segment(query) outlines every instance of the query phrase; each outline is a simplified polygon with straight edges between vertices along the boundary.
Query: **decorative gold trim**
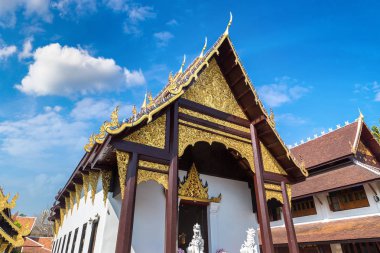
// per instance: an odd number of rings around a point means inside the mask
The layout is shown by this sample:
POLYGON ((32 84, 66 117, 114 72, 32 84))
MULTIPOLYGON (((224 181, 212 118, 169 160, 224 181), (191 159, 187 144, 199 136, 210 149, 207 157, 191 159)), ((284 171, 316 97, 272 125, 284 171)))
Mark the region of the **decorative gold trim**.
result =
POLYGON ((179 186, 178 193, 178 197, 181 199, 191 200, 201 202, 220 202, 221 198, 221 193, 218 198, 214 197, 210 198, 209 199, 207 181, 204 185, 196 168, 195 164, 193 164, 191 168, 180 184, 179 186))
POLYGON ((20 247, 24 244, 24 240, 21 234, 19 234, 14 238, 10 236, 0 227, 0 235, 11 244, 16 247, 20 247))
MULTIPOLYGON (((266 198, 268 202, 271 199, 275 199, 282 203, 283 204, 284 202, 282 194, 282 190, 280 185, 265 183, 264 185, 266 194, 266 198)), ((291 191, 291 186, 288 184, 286 184, 287 193, 289 201, 290 206, 291 204, 291 198, 292 200, 291 191)))
POLYGON ((78 211, 79 207, 81 197, 81 193, 83 188, 83 184, 74 184, 75 188, 75 193, 76 199, 77 209, 78 211))
POLYGON ((122 199, 124 198, 125 184, 127 172, 127 168, 129 160, 129 153, 116 150, 116 154, 118 170, 119 179, 121 194, 122 199))
POLYGON ((104 206, 105 206, 107 201, 108 193, 110 189, 110 186, 112 178, 112 171, 108 170, 102 170, 101 172, 102 182, 103 192, 103 196, 104 206))
POLYGON ((70 197, 68 196, 66 196, 64 197, 65 201, 65 215, 67 215, 71 207, 70 206, 70 197))
POLYGON ((100 173, 97 171, 90 171, 89 174, 89 178, 91 189, 91 196, 92 204, 94 204, 96 191, 97 191, 97 186, 99 179, 100 173))
POLYGON ((200 113, 187 109, 183 108, 179 108, 179 112, 181 112, 194 117, 201 118, 201 119, 227 127, 240 131, 247 133, 250 133, 250 129, 239 125, 215 118, 204 114, 200 113))
POLYGON ((0 211, 1 211, 7 208, 9 209, 13 209, 16 205, 16 202, 19 196, 19 194, 18 193, 14 195, 14 197, 9 202, 10 195, 9 193, 6 195, 5 196, 1 189, 0 192, 0 211))
POLYGON ((283 204, 284 203, 282 195, 282 192, 275 191, 271 190, 266 190, 266 200, 268 201, 272 199, 276 199, 277 200, 283 204))
POLYGON ((138 184, 152 180, 163 186, 166 189, 168 189, 168 175, 162 173, 149 171, 141 169, 139 169, 138 172, 137 184, 138 184))
POLYGON ((141 160, 139 160, 138 166, 141 167, 150 168, 166 172, 169 170, 169 166, 164 164, 155 163, 147 161, 141 160))
POLYGON ((59 209, 60 213, 60 217, 61 225, 62 225, 64 220, 65 214, 65 208, 61 208, 59 209))
POLYGON ((83 184, 83 188, 85 203, 86 203, 88 195, 89 188, 89 184, 90 180, 89 179, 89 175, 84 173, 82 173, 83 184))
POLYGON ((74 208, 75 192, 76 191, 69 191, 69 195, 70 207, 71 215, 72 213, 74 208))
POLYGON ((163 149, 165 148, 166 121, 166 114, 164 114, 150 123, 146 125, 132 133, 126 136, 123 140, 141 144, 158 148, 163 149))

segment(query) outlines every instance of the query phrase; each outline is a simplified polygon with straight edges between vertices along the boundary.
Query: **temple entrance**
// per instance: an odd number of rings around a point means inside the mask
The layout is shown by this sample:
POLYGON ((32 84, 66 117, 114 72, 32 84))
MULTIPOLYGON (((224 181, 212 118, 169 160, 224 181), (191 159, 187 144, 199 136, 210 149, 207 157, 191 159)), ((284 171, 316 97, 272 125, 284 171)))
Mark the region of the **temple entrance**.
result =
POLYGON ((207 205, 200 203, 195 203, 187 201, 181 201, 179 207, 178 240, 178 247, 183 249, 186 253, 186 249, 192 239, 193 233, 193 228, 194 224, 198 223, 201 227, 201 234, 204 240, 204 252, 208 253, 208 230, 207 209, 207 205))

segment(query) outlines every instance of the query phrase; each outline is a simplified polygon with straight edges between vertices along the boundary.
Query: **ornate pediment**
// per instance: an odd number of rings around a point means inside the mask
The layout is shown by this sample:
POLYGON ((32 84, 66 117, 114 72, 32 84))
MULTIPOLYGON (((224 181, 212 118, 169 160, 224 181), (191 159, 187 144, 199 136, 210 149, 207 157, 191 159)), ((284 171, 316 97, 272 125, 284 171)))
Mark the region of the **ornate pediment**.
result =
POLYGON ((190 200, 198 202, 220 202, 221 200, 221 195, 220 193, 218 197, 213 197, 209 198, 207 181, 204 185, 195 166, 195 164, 193 164, 187 175, 187 177, 186 175, 181 183, 180 183, 178 192, 179 198, 186 200, 190 200))

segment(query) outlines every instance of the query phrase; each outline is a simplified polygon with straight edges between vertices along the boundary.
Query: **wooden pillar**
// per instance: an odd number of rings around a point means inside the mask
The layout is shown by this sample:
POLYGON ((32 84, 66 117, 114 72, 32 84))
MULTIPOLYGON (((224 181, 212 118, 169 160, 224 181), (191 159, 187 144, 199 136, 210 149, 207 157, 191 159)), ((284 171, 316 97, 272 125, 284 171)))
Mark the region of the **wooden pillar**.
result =
POLYGON ((170 116, 170 139, 169 143, 170 157, 170 164, 168 180, 168 189, 166 199, 165 228, 165 253, 177 253, 177 234, 178 212, 178 103, 175 103, 171 109, 170 116))
POLYGON ((297 241, 295 230, 291 213, 290 202, 287 193, 286 185, 284 181, 281 182, 281 186, 283 201, 283 212, 285 224, 287 235, 289 251, 291 253, 299 253, 299 247, 297 241))
POLYGON ((258 137, 257 132, 255 125, 251 124, 250 127, 251 137, 253 152, 255 171, 254 178, 254 182, 256 198, 257 203, 258 207, 258 213, 260 224, 260 232, 261 236, 262 248, 264 253, 274 253, 274 249, 271 231, 267 205, 266 196, 263 177, 264 169, 260 144, 258 137))
POLYGON ((118 232, 117 239, 116 248, 115 253, 130 253, 132 244, 133 225, 134 221, 135 201, 136 196, 137 174, 138 154, 134 152, 130 161, 128 166, 126 184, 124 193, 124 197, 122 200, 122 205, 120 213, 118 232))

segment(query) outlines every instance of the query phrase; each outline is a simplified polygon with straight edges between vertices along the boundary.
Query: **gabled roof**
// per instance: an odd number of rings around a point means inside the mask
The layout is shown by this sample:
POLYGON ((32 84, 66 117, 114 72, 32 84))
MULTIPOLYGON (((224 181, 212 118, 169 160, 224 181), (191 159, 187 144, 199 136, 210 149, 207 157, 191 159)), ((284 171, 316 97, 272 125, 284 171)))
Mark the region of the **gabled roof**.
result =
POLYGON ((27 228, 31 231, 33 228, 35 224, 37 218, 35 217, 16 216, 15 219, 17 221, 21 224, 22 227, 27 228))
POLYGON ((119 122, 117 107, 112 114, 110 122, 105 122, 100 129, 99 134, 91 136, 90 141, 85 148, 87 152, 92 151, 94 146, 102 144, 106 138, 107 134, 112 135, 125 134, 127 130, 132 129, 139 125, 147 124, 153 120, 154 115, 160 112, 182 96, 190 86, 194 85, 198 77, 209 64, 212 59, 216 60, 237 102, 246 116, 247 127, 252 122, 262 118, 266 119, 257 127, 260 139, 270 152, 285 170, 294 178, 302 179, 307 175, 307 171, 302 169, 302 167, 292 155, 280 137, 275 127, 274 121, 268 114, 264 108, 236 52, 228 34, 225 32, 203 56, 203 53, 190 64, 185 71, 182 71, 182 66, 178 73, 169 76, 169 81, 162 91, 154 98, 149 98, 149 103, 144 100, 145 105, 138 114, 134 108, 134 115, 128 119, 119 122))
POLYGON ((363 115, 361 113, 359 117, 354 123, 346 125, 312 140, 292 148, 291 151, 296 158, 302 159, 306 167, 309 171, 313 169, 343 158, 352 156, 357 153, 360 142, 364 143, 369 148, 376 158, 378 160, 380 160, 380 145, 372 135, 371 131, 365 123, 363 115))

